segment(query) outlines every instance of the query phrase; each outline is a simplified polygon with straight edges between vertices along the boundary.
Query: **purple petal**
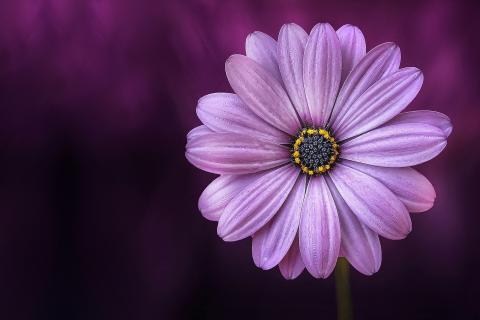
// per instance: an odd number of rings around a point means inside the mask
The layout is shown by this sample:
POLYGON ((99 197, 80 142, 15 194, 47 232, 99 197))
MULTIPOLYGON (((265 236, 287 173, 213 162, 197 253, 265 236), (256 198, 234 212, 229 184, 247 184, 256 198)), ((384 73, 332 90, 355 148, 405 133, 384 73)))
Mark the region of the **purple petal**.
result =
POLYGON ((283 82, 293 104, 302 120, 306 123, 313 123, 308 106, 305 94, 303 75, 303 62, 305 46, 309 35, 298 25, 291 23, 289 24, 283 25, 280 31, 278 41, 278 59, 280 71, 282 76, 283 82))
POLYGON ((413 68, 403 68, 385 77, 378 81, 363 93, 349 108, 345 113, 343 122, 339 122, 335 124, 335 132, 336 136, 340 141, 366 132, 381 125, 390 120, 403 110, 415 97, 421 88, 423 81, 423 76, 419 69, 413 68))
POLYGON ((206 219, 214 221, 218 221, 226 205, 242 190, 254 181, 260 177, 261 173, 253 173, 255 174, 233 175, 222 175, 213 180, 202 193, 199 199, 198 204, 199 210, 206 219))
POLYGON ((199 100, 197 108, 197 115, 202 122, 215 132, 229 132, 242 134, 251 136, 258 139, 276 143, 288 143, 290 138, 287 134, 273 127, 261 119, 249 109, 241 99, 237 95, 229 93, 215 93, 204 96, 199 100))
POLYGON ((352 105, 362 94, 376 82, 385 76, 397 70, 400 64, 401 55, 399 47, 392 43, 384 43, 370 50, 366 55, 353 69, 346 79, 338 95, 332 114, 330 122, 334 128, 345 121, 346 112, 350 109, 352 105))
POLYGON ((264 174, 255 181, 246 187, 228 204, 219 220, 217 231, 218 235, 226 241, 235 241, 243 239, 252 235, 269 222, 272 217, 276 214, 285 201, 297 179, 299 173, 297 168, 291 165, 287 165, 282 167, 268 172, 264 174))
POLYGON ((381 182, 393 192, 403 203, 410 212, 423 212, 429 210, 433 206, 436 195, 434 188, 427 178, 415 170, 409 167, 393 168, 373 166, 353 161, 344 160, 342 163, 350 167, 367 174, 375 178, 381 182))
POLYGON ((246 43, 246 56, 257 62, 258 64, 264 68, 281 83, 281 77, 278 65, 277 56, 277 42, 273 38, 266 34, 258 31, 255 31, 247 36, 246 43))
POLYGON ((284 278, 288 280, 292 280, 298 277, 302 273, 305 268, 305 266, 301 257, 299 246, 298 233, 294 240, 289 250, 279 265, 279 268, 284 278))
POLYGON ((324 176, 318 176, 310 179, 307 189, 300 222, 299 235, 300 251, 307 270, 316 278, 327 278, 331 273, 335 267, 339 252, 340 246, 340 225, 336 207, 333 199, 325 180, 324 176))
POLYGON ((334 104, 339 87, 341 77, 342 59, 340 43, 335 31, 330 24, 317 24, 312 30, 308 39, 305 50, 303 68, 303 72, 305 91, 311 117, 315 126, 325 126, 334 104))
POLYGON ((201 125, 194 128, 188 132, 187 137, 187 141, 199 136, 210 133, 213 133, 213 131, 208 128, 208 127, 204 125, 201 125))
POLYGON ((241 55, 232 55, 227 61, 225 67, 227 77, 233 89, 250 108, 258 116, 275 127, 289 134, 295 134, 301 125, 294 109, 287 94, 278 81, 268 72, 251 59, 241 55))
POLYGON ((381 265, 382 255, 381 247, 378 234, 373 231, 361 222, 351 210, 339 193, 330 178, 326 178, 337 208, 340 222, 341 232, 341 249, 342 253, 353 266, 360 272, 366 275, 370 275, 378 271, 381 265))
POLYGON ((341 152, 341 157, 345 159, 356 161, 368 164, 386 167, 403 167, 416 165, 427 161, 438 155, 445 147, 447 143, 445 133, 440 129, 427 124, 411 123, 402 123, 404 124, 387 125, 366 133, 343 144, 341 152))
POLYGON ((365 56, 366 52, 366 45, 364 36, 360 29, 357 27, 347 24, 338 29, 336 32, 340 42, 342 57, 342 64, 341 83, 343 83, 346 78, 351 71, 358 62, 365 56))
POLYGON ((407 210, 401 201, 386 187, 382 183, 368 175, 338 163, 333 170, 330 171, 330 175, 338 191, 346 203, 358 218, 362 222, 375 232, 384 237, 390 239, 403 239, 411 230, 411 221, 407 210))
POLYGON ((223 174, 241 174, 257 172, 275 167, 285 163, 289 161, 289 154, 288 149, 279 145, 254 139, 249 136, 231 133, 210 133, 194 137, 187 141, 186 152, 186 156, 190 163, 201 169, 212 173, 223 174))
POLYGON ((255 263, 258 267, 266 270, 274 267, 281 261, 291 246, 294 239, 297 233, 303 201, 305 194, 306 180, 306 176, 302 175, 295 184, 292 190, 279 211, 270 221, 270 222, 254 234, 252 244, 252 255, 255 263))
POLYGON ((419 123, 428 124, 436 127, 441 129, 444 133, 447 138, 452 132, 452 124, 449 117, 442 113, 434 111, 426 110, 419 110, 417 111, 403 112, 398 115, 386 124, 414 123, 419 123))

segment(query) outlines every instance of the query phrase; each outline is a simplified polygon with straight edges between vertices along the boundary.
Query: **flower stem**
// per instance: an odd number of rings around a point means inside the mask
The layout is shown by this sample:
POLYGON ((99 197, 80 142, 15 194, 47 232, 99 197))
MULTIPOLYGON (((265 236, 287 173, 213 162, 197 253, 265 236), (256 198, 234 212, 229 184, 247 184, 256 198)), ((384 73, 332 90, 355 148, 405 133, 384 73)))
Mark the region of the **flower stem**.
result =
POLYGON ((343 257, 338 259, 335 269, 336 298, 337 300, 337 320, 352 320, 353 318, 349 279, 349 264, 347 260, 343 257))

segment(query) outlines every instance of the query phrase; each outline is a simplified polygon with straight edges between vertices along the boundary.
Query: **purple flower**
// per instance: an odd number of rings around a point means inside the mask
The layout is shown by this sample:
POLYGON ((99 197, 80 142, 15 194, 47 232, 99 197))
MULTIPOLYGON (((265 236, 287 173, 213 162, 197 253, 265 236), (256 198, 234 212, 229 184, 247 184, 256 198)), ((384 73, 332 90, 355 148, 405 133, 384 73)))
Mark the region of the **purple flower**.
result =
POLYGON ((335 31, 329 23, 315 25, 309 36, 299 25, 287 24, 281 28, 277 41, 262 32, 251 33, 246 40, 246 55, 233 55, 226 61, 226 75, 235 93, 215 93, 202 97, 198 103, 197 114, 203 125, 192 130, 187 136, 186 157, 197 168, 221 175, 204 190, 199 200, 199 209, 207 219, 218 221, 218 235, 226 241, 236 241, 252 236, 252 253, 255 265, 267 270, 278 265, 283 276, 288 279, 296 278, 305 268, 316 278, 326 278, 333 272, 338 256, 344 256, 361 273, 370 275, 378 271, 381 263, 380 236, 390 239, 404 239, 412 227, 409 212, 422 212, 432 208, 435 197, 434 188, 424 176, 410 167, 431 160, 444 149, 452 127, 448 116, 432 111, 402 112, 415 97, 421 88, 423 76, 420 70, 410 67, 400 68, 400 50, 393 42, 378 45, 367 53, 364 36, 357 27, 346 25, 335 31))

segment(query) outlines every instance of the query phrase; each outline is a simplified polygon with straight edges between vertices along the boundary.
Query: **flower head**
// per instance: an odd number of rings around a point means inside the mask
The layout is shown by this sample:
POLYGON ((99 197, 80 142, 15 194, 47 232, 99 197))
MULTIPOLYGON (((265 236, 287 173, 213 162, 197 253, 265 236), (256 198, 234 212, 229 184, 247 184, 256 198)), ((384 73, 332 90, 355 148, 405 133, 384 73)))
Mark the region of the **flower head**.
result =
POLYGON ((255 265, 267 270, 278 265, 284 277, 292 280, 306 268, 315 277, 325 278, 330 275, 339 256, 344 256, 361 273, 369 275, 378 271, 381 263, 380 236, 390 239, 403 239, 412 229, 409 212, 422 212, 432 208, 435 197, 434 188, 424 176, 410 167, 430 160, 443 150, 452 128, 448 117, 438 112, 428 111, 402 112, 416 96, 423 82, 423 76, 419 69, 408 67, 400 68, 400 50, 394 43, 384 43, 366 52, 365 38, 357 27, 346 25, 335 31, 331 25, 323 23, 315 26, 309 34, 296 24, 283 25, 277 41, 260 32, 254 32, 246 39, 246 55, 233 55, 226 62, 226 74, 234 93, 212 93, 198 100, 197 114, 203 125, 192 130, 188 135, 186 157, 192 164, 205 171, 220 174, 203 192, 199 200, 199 209, 207 219, 218 221, 218 235, 226 241, 236 241, 252 236, 252 253, 255 265))

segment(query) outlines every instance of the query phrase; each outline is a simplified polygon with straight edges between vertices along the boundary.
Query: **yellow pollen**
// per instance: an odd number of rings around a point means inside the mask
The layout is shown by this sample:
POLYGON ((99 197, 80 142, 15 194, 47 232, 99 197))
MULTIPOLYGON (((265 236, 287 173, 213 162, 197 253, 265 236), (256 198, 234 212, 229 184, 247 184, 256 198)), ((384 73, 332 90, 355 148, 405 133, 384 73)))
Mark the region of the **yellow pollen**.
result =
POLYGON ((312 176, 324 174, 332 169, 333 165, 338 158, 340 145, 336 141, 334 137, 325 129, 321 128, 308 127, 300 130, 290 145, 291 149, 291 153, 290 154, 293 164, 299 167, 302 173, 312 176), (329 148, 329 153, 325 154, 325 150, 323 147, 329 148), (302 145, 307 142, 306 146, 302 145))

